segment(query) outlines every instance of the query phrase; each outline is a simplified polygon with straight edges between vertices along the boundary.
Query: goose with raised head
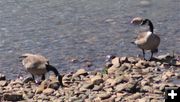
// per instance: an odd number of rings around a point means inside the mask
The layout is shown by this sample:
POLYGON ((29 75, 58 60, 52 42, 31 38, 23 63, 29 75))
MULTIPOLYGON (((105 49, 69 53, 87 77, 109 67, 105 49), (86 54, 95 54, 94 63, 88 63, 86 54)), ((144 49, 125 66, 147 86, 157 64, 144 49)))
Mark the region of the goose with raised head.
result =
POLYGON ((143 19, 139 17, 134 18, 131 22, 132 24, 139 25, 144 25, 148 24, 149 28, 149 31, 139 33, 138 35, 132 43, 136 45, 141 49, 142 49, 143 53, 143 57, 145 60, 145 52, 146 50, 150 50, 151 52, 151 54, 150 61, 153 57, 153 53, 157 53, 158 51, 158 47, 160 43, 160 37, 158 35, 154 34, 154 27, 152 23, 149 19, 143 19))
POLYGON ((21 62, 25 69, 26 70, 30 73, 31 73, 33 80, 35 80, 35 76, 34 78, 35 75, 40 76, 42 76, 42 78, 40 79, 45 80, 45 74, 50 71, 54 72, 54 73, 58 78, 59 81, 61 85, 63 85, 62 82, 62 77, 59 73, 56 68, 49 64, 49 63, 48 59, 41 55, 35 54, 34 54, 27 53, 23 54, 19 57, 21 62))

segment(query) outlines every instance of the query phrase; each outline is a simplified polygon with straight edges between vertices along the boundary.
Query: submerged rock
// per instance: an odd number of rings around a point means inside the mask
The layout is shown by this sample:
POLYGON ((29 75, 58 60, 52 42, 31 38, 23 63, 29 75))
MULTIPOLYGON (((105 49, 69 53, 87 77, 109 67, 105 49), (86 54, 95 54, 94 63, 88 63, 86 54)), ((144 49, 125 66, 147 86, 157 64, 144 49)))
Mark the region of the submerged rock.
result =
POLYGON ((5 75, 4 75, 0 73, 0 80, 6 80, 6 79, 5 75))

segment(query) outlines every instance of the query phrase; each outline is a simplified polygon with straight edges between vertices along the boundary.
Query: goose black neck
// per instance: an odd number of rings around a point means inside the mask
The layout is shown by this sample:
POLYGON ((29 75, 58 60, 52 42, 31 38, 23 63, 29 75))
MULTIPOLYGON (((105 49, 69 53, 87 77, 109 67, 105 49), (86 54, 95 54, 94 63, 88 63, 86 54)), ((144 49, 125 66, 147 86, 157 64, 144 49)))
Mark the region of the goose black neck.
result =
POLYGON ((152 23, 149 19, 145 19, 142 24, 143 25, 147 23, 148 23, 149 27, 149 29, 153 34, 154 27, 152 23))
POLYGON ((61 86, 63 86, 62 79, 62 77, 54 66, 50 65, 46 65, 46 69, 48 73, 50 71, 54 72, 54 74, 58 77, 59 83, 60 81, 61 86))

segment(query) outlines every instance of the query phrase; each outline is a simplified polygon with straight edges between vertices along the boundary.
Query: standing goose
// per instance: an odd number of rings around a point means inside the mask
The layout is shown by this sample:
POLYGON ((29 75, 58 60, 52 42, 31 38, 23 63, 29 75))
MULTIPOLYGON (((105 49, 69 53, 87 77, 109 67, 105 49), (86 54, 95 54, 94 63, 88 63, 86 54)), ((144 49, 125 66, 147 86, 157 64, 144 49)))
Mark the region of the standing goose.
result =
POLYGON ((150 60, 152 59, 153 55, 153 53, 157 53, 158 51, 158 47, 160 43, 160 37, 153 32, 154 28, 152 22, 148 19, 143 19, 139 17, 134 18, 131 22, 132 24, 139 25, 143 25, 148 24, 149 28, 149 31, 139 33, 137 37, 136 37, 134 42, 131 42, 136 45, 141 49, 142 49, 143 53, 143 57, 145 60, 145 50, 149 50, 151 51, 151 55, 150 60))
POLYGON ((41 55, 27 53, 25 54, 24 54, 19 57, 22 62, 22 64, 27 71, 31 73, 33 80, 35 80, 34 76, 36 75, 38 76, 42 76, 42 78, 40 79, 45 80, 45 74, 50 71, 54 72, 56 76, 57 76, 59 81, 61 85, 63 85, 62 82, 62 77, 59 73, 56 68, 49 64, 49 63, 48 59, 41 55))

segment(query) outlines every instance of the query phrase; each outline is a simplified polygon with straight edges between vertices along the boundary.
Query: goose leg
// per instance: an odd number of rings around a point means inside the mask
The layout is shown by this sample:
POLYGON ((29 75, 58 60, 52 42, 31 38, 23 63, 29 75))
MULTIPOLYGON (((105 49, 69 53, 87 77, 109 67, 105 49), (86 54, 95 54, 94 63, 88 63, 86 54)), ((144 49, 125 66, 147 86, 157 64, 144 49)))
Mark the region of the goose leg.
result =
POLYGON ((142 49, 143 53, 143 58, 145 61, 145 53, 144 49, 142 49))
POLYGON ((35 78, 33 74, 30 75, 32 75, 32 78, 35 82, 35 78))
POLYGON ((41 80, 45 80, 45 74, 43 74, 41 78, 41 80))
POLYGON ((151 55, 150 59, 151 61, 153 57, 153 53, 155 52, 151 51, 151 55))

